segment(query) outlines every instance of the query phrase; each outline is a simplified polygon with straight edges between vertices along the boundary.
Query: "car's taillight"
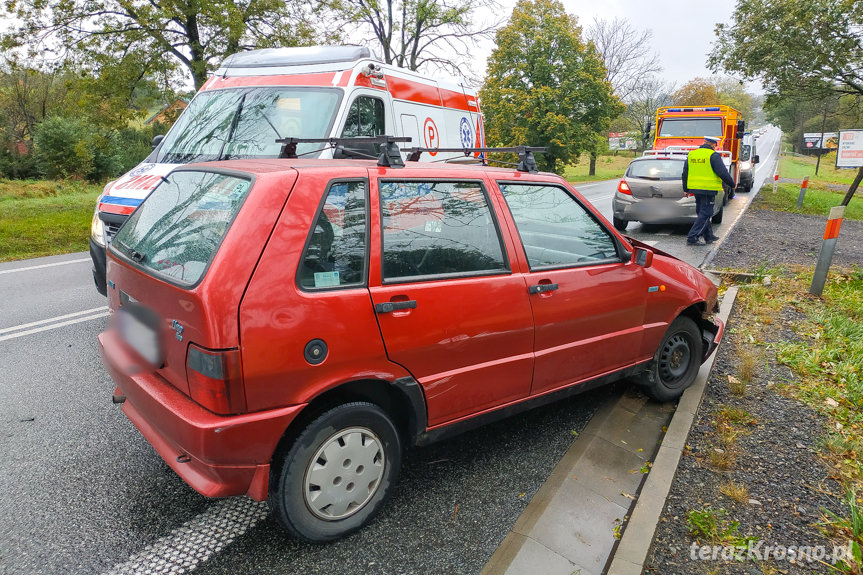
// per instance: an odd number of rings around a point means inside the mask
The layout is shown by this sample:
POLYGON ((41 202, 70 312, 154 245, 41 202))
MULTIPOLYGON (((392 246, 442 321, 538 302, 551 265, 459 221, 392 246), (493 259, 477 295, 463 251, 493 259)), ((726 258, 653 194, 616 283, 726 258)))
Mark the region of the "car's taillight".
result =
POLYGON ((617 191, 623 194, 630 195, 632 195, 631 191, 628 185, 625 180, 621 180, 617 188, 617 191))
POLYGON ((238 349, 210 351, 190 343, 187 359, 186 371, 191 398, 206 409, 219 414, 232 414, 246 412, 246 403, 243 385, 240 354, 238 349))

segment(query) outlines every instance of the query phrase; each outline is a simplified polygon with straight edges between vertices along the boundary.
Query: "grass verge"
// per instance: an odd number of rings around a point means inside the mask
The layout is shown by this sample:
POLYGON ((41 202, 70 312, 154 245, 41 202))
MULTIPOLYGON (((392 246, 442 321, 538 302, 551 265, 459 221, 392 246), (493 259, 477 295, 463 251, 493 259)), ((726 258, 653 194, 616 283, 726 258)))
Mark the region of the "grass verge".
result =
POLYGON ((589 155, 582 155, 579 159, 578 163, 567 167, 564 174, 565 179, 571 182, 576 183, 614 179, 622 177, 628 165, 632 161, 633 157, 631 152, 622 152, 615 156, 598 156, 596 163, 596 173, 593 177, 588 175, 589 169, 589 155))
MULTIPOLYGON (((830 190, 822 184, 810 182, 806 192, 802 208, 798 210, 796 205, 800 190, 800 184, 780 183, 774 193, 772 185, 765 185, 761 190, 753 206, 758 209, 766 209, 823 216, 828 216, 831 207, 840 205, 846 192, 830 190)), ((845 219, 863 220, 863 193, 858 191, 847 207, 845 213, 845 219)))
POLYGON ((97 197, 103 186, 71 181, 58 181, 0 180, 0 261, 7 261, 87 250, 90 224, 97 197))
POLYGON ((807 175, 810 179, 810 184, 815 182, 851 185, 857 171, 855 170, 835 168, 836 157, 834 152, 822 157, 817 176, 815 172, 817 158, 813 156, 781 156, 779 166, 780 177, 787 178, 802 179, 807 175))
MULTIPOLYGON (((846 515, 837 515, 825 510, 824 524, 826 533, 841 545, 850 542, 855 556, 837 565, 836 571, 855 574, 863 572, 860 550, 863 545, 863 414, 863 281, 863 268, 833 269, 821 299, 807 294, 812 276, 812 269, 784 270, 770 269, 773 280, 769 285, 753 284, 740 290, 738 301, 742 308, 741 316, 750 318, 752 324, 743 328, 750 344, 775 353, 776 360, 790 368, 797 376, 777 386, 784 392, 805 403, 829 419, 829 429, 816 448, 833 475, 846 489, 846 515), (790 311, 800 320, 783 323, 795 335, 776 344, 766 344, 759 340, 762 332, 782 324, 782 314, 790 311)), ((714 417, 718 436, 728 427, 745 426, 747 415, 743 410, 725 408, 714 417)), ((740 493, 726 485, 722 493, 733 499, 740 493)))

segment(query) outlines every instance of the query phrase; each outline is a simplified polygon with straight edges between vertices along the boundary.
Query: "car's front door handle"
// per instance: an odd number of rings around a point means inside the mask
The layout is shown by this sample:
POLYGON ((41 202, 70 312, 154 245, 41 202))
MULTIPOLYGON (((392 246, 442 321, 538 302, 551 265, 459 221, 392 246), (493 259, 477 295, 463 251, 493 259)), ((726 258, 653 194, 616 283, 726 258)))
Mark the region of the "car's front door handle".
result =
POLYGON ((417 300, 406 300, 408 301, 387 302, 374 304, 375 313, 389 313, 395 311, 407 309, 415 309, 417 306, 417 300))
POLYGON ((529 286, 529 294, 539 294, 554 291, 558 289, 559 287, 557 283, 550 283, 548 284, 541 284, 533 285, 529 286))

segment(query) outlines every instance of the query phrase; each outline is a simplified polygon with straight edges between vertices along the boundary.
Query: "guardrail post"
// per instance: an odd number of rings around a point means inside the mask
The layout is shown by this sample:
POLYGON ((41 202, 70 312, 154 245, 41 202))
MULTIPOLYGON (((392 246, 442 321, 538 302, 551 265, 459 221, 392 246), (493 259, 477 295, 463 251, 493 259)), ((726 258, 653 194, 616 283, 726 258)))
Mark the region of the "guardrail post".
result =
POLYGON ((809 176, 807 175, 802 182, 800 191, 797 202, 797 209, 801 209, 803 204, 804 197, 807 189, 809 180, 809 176))
POLYGON ((816 267, 813 277, 809 292, 814 295, 820 297, 824 288, 834 252, 842 222, 844 216, 845 206, 838 206, 831 209, 816 267))

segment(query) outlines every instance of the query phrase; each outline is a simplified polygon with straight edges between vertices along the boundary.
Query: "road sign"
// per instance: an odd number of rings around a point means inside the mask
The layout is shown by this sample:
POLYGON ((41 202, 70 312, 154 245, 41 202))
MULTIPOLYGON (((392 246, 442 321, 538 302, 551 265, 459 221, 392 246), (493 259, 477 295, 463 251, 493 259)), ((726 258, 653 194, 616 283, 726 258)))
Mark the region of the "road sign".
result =
POLYGON ((839 132, 839 140, 836 161, 836 168, 854 168, 863 167, 863 130, 858 129, 856 130, 844 130, 839 132))

